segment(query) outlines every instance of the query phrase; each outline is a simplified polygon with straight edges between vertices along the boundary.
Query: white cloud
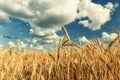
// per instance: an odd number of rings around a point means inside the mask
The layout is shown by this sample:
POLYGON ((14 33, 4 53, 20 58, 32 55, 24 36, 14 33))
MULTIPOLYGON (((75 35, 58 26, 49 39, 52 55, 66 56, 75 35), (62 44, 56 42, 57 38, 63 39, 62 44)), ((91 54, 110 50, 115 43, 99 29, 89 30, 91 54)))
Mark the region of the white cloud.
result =
POLYGON ((15 46, 14 42, 10 41, 8 43, 8 47, 10 48, 15 47, 15 46))
POLYGON ((109 42, 113 40, 117 37, 117 33, 109 33, 111 34, 104 32, 102 34, 102 38, 101 39, 105 42, 109 42))
POLYGON ((101 28, 103 24, 104 24, 110 20, 111 18, 111 13, 116 9, 114 8, 118 7, 118 3, 117 2, 114 6, 111 2, 109 2, 104 6, 103 6, 100 4, 96 4, 92 2, 90 1, 92 0, 80 0, 79 9, 80 10, 79 14, 79 18, 83 18, 88 17, 89 19, 80 21, 79 23, 83 24, 84 26, 89 28, 93 30, 97 30, 101 28), (88 21, 90 20, 91 22, 88 21))
POLYGON ((79 39, 82 44, 89 42, 89 40, 84 36, 82 37, 79 38, 79 39))
POLYGON ((61 1, 57 0, 52 1, 50 0, 41 0, 43 1, 35 0, 37 1, 31 0, 29 4, 31 6, 29 6, 31 9, 35 11, 36 16, 34 18, 36 19, 33 19, 31 24, 36 25, 34 26, 39 26, 44 28, 48 28, 49 26, 49 28, 53 27, 53 28, 57 26, 59 26, 70 23, 70 22, 74 21, 74 20, 77 15, 76 11, 77 7, 77 5, 76 0, 59 0, 61 1), (69 14, 71 15, 68 15, 69 14))
POLYGON ((113 6, 115 7, 119 7, 119 3, 117 3, 113 6))
POLYGON ((4 12, 0 10, 0 21, 7 22, 9 22, 8 14, 7 14, 4 12))
POLYGON ((104 6, 109 9, 113 9, 114 5, 110 2, 108 2, 107 5, 104 6))
POLYGON ((34 31, 32 28, 30 31, 32 37, 33 35, 34 39, 30 40, 33 41, 30 43, 34 43, 32 44, 36 43, 44 45, 45 44, 53 44, 53 42, 52 38, 56 38, 59 37, 55 32, 55 30, 53 29, 49 29, 43 30, 38 27, 34 28, 34 31), (41 30, 42 30, 42 31, 41 32, 41 30))
POLYGON ((84 21, 80 21, 79 24, 84 24, 85 28, 86 27, 89 25, 89 21, 87 20, 82 20, 84 21))
POLYGON ((33 17, 34 14, 33 13, 28 7, 24 4, 25 0, 20 0, 22 1, 16 0, 7 0, 3 1, 5 0, 0 0, 0 10, 4 11, 5 12, 9 15, 13 17, 24 18, 28 18, 33 17))

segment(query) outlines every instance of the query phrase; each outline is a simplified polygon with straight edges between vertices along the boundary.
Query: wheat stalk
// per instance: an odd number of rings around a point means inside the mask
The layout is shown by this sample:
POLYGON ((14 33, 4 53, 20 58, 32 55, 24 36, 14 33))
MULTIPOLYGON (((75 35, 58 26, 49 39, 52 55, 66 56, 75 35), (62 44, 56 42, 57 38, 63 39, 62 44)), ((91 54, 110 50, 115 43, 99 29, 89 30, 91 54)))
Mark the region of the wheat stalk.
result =
POLYGON ((116 41, 120 39, 120 32, 119 32, 117 37, 112 41, 109 43, 107 51, 113 46, 116 41))

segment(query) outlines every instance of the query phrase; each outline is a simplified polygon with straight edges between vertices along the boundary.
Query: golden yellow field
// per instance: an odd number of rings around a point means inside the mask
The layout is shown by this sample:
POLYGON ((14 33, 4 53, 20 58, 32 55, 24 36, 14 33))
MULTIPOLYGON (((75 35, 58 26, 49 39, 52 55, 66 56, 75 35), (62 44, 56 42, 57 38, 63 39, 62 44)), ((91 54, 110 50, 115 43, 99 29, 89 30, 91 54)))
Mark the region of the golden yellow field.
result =
POLYGON ((94 40, 89 42, 82 46, 82 45, 75 44, 71 42, 68 34, 64 27, 63 28, 63 29, 66 35, 65 36, 64 42, 62 41, 57 50, 45 51, 41 50, 37 50, 33 49, 21 51, 21 50, 18 45, 15 49, 15 47, 9 47, 6 49, 4 49, 0 48, 0 80, 120 80, 120 34, 118 34, 118 37, 114 40, 108 44, 105 44, 99 39, 94 40))
POLYGON ((29 50, 21 51, 9 48, 7 49, 0 49, 0 80, 120 80, 120 44, 118 43, 110 43, 107 49, 106 48, 107 46, 100 41, 98 42, 88 43, 83 47, 75 47, 77 46, 69 47, 71 46, 64 47, 59 50, 59 52, 57 50, 52 50, 48 52, 47 51, 29 50), (58 52, 59 53, 59 57, 58 54, 58 52), (99 43, 98 45, 96 44, 99 43))

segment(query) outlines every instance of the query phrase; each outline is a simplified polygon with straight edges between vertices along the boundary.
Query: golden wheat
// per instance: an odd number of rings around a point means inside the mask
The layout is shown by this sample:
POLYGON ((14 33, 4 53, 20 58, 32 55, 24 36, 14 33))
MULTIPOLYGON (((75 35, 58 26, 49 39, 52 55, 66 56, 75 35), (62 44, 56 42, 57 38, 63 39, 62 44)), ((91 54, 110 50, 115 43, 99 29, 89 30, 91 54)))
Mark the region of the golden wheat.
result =
MULTIPOLYGON (((84 45, 84 47, 82 47, 76 44, 72 43, 67 32, 64 27, 64 30, 67 37, 67 39, 62 43, 58 49, 58 50, 45 51, 33 50, 35 49, 22 51, 21 51, 19 47, 19 51, 17 47, 13 49, 12 47, 5 49, 0 48, 0 80, 120 80, 120 54, 119 49, 120 51, 120 45, 119 41, 114 40, 108 45, 108 49, 107 47, 106 49, 107 45, 102 42, 102 41, 98 39, 84 45), (116 47, 112 45, 114 45, 119 45, 116 47), (108 51, 105 50, 107 49, 108 51)), ((120 37, 117 37, 117 40, 119 40, 120 37)))
POLYGON ((9 51, 3 50, 0 53, 1 53, 0 56, 0 79, 2 80, 6 79, 4 80, 89 80, 87 79, 94 80, 119 80, 120 78, 120 56, 119 58, 120 53, 117 52, 120 50, 120 47, 112 48, 111 47, 109 52, 100 52, 100 50, 99 48, 95 48, 88 44, 82 49, 72 47, 68 50, 64 49, 61 49, 61 54, 60 52, 59 60, 56 60, 55 58, 57 54, 57 51, 46 52, 38 51, 32 50, 34 51, 28 51, 20 52, 16 54, 9 55, 9 51))

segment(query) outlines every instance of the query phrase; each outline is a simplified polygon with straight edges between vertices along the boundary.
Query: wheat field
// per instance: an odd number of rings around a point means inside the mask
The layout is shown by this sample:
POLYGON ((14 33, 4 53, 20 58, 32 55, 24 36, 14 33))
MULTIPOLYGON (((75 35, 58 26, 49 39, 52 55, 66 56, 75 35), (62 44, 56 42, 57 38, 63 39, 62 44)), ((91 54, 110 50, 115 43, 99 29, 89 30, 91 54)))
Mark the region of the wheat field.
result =
POLYGON ((107 45, 108 44, 105 44, 99 39, 94 40, 89 42, 82 46, 77 44, 71 43, 70 40, 69 36, 66 31, 67 30, 64 30, 66 35, 66 40, 61 44, 57 50, 46 51, 42 50, 37 50, 31 49, 33 50, 27 50, 22 51, 16 48, 12 48, 10 47, 6 49, 4 49, 0 48, 0 80, 120 80, 120 40, 119 35, 118 33, 118 37, 107 45))
POLYGON ((102 44, 98 46, 93 45, 89 43, 83 47, 79 48, 75 47, 68 47, 61 48, 60 52, 59 53, 59 59, 58 56, 58 51, 54 50, 52 50, 48 52, 47 51, 31 50, 20 51, 11 49, 0 49, 0 80, 120 80, 120 46, 115 44, 107 50, 106 49, 106 45, 102 44))

